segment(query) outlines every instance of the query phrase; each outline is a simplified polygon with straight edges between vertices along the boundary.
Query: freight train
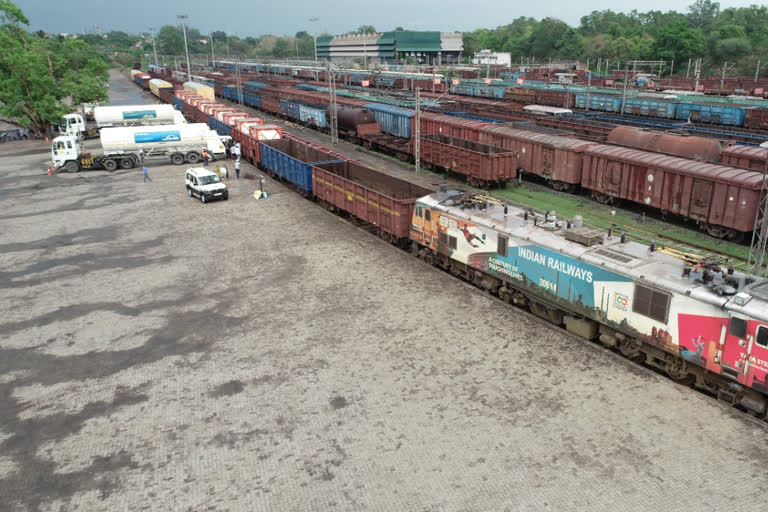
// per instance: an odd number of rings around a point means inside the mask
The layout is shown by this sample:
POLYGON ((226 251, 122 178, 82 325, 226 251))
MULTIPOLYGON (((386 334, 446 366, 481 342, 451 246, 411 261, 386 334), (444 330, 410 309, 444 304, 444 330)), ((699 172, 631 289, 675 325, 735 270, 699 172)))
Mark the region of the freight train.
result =
MULTIPOLYGON (((279 140, 257 141, 258 150, 245 156, 257 166, 294 186, 303 196, 316 200, 330 210, 364 221, 386 240, 512 304, 529 309, 534 314, 589 340, 594 340, 631 359, 663 371, 673 379, 694 386, 764 419, 768 410, 768 280, 740 273, 720 261, 679 259, 659 248, 628 241, 625 237, 557 219, 551 211, 543 215, 459 190, 434 192, 380 172, 289 134, 279 140)), ((354 114, 353 118, 370 126, 371 112, 354 114)), ((195 98, 191 94, 182 101, 186 105, 195 98)))
MULTIPOLYGON (((765 161, 766 150, 758 148, 747 150, 736 147, 724 149, 718 163, 701 162, 642 150, 629 150, 577 139, 522 130, 502 125, 428 112, 420 114, 421 158, 426 167, 435 167, 464 174, 471 185, 501 184, 514 178, 517 171, 544 179, 558 190, 573 191, 580 188, 601 203, 611 204, 626 201, 694 221, 700 229, 715 237, 739 241, 752 231, 760 199, 761 176, 754 171, 765 161), (745 165, 753 172, 723 164, 745 165)), ((368 147, 395 155, 405 160, 413 160, 415 111, 391 105, 362 102, 358 99, 337 97, 337 102, 349 111, 340 127, 341 134, 357 133, 354 140, 368 147), (370 115, 363 111, 372 113, 381 133, 370 130, 370 115)), ((287 115, 279 104, 299 100, 328 103, 327 94, 290 88, 275 89, 265 85, 256 92, 249 92, 245 103, 277 115, 287 115), (279 94, 282 99, 268 100, 270 94, 279 94)), ((235 87, 221 87, 222 96, 229 99, 238 97, 235 87)))

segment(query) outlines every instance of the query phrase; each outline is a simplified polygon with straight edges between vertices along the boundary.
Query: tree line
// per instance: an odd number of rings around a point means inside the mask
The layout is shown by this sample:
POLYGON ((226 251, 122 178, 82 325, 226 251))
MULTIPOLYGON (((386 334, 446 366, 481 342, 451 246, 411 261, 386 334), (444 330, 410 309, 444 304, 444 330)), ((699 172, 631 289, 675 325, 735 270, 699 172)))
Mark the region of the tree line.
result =
POLYGON ((611 10, 595 11, 581 18, 579 26, 574 28, 555 18, 536 19, 521 16, 508 24, 492 29, 480 29, 463 34, 465 55, 472 55, 481 48, 511 53, 513 62, 527 62, 533 58, 540 62, 550 59, 587 60, 594 64, 600 59, 665 60, 670 64, 675 61, 675 72, 685 73, 688 59, 702 58, 705 72, 713 72, 726 62, 730 73, 754 73, 757 59, 768 60, 768 8, 764 5, 752 5, 748 7, 721 9, 719 3, 708 0, 695 0, 686 13, 656 11, 620 13, 611 10))

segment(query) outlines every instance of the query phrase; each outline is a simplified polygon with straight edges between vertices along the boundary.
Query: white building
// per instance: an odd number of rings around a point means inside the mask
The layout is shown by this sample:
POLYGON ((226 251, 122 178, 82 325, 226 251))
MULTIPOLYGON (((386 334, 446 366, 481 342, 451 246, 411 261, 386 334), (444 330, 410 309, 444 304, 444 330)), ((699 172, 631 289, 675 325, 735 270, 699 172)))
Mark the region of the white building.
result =
POLYGON ((511 65, 511 53, 493 52, 488 49, 483 49, 475 54, 472 60, 472 64, 491 65, 502 65, 508 67, 511 65))

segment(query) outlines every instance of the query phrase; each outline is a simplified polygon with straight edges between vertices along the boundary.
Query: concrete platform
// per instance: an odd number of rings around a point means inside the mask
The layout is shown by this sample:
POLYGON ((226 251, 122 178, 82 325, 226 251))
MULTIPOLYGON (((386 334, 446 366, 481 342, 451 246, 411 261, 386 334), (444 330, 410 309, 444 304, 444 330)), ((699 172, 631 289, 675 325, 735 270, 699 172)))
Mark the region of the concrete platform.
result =
POLYGON ((254 181, 229 181, 231 200, 203 205, 184 194, 183 167, 152 166, 152 183, 143 184, 140 170, 44 176, 49 147, 40 143, 2 144, 0 207, 0 492, 2 510, 236 510, 240 511, 381 510, 455 511, 540 510, 628 511, 637 510, 764 510, 768 481, 768 428, 763 424, 510 307, 384 243, 268 179, 269 200, 253 200, 254 181))

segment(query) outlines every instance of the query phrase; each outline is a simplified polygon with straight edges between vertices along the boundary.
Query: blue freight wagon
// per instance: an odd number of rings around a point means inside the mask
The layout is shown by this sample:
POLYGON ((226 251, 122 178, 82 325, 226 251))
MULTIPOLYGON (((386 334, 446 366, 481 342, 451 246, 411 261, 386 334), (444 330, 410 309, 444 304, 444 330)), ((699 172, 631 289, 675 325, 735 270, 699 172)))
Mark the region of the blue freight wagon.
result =
POLYGON ((680 102, 678 104, 675 118, 679 120, 727 125, 732 126, 744 126, 748 107, 730 106, 722 104, 711 104, 680 102))
POLYGON ((399 137, 407 139, 411 139, 411 119, 415 114, 415 110, 401 108, 396 106, 378 103, 370 103, 363 106, 373 113, 376 121, 380 126, 383 132, 399 137))
POLYGON ((299 120, 299 105, 293 101, 287 100, 280 100, 280 114, 289 118, 290 119, 299 120))
MULTIPOLYGON (((589 109, 598 111, 619 113, 621 110, 621 96, 616 96, 589 94, 589 109)), ((575 96, 575 108, 580 109, 587 109, 587 93, 577 93, 575 96)))
POLYGON ((272 172, 298 187, 302 191, 312 193, 312 165, 324 163, 339 163, 345 161, 341 159, 334 159, 333 156, 316 148, 307 145, 293 139, 286 138, 278 140, 260 142, 261 166, 272 172))
POLYGON ((250 106, 254 108, 261 109, 261 96, 250 92, 242 92, 242 100, 244 104, 250 106))
POLYGON ((299 120, 304 123, 320 128, 324 128, 327 126, 326 113, 326 106, 321 104, 299 103, 299 120))
POLYGON ((221 88, 222 94, 221 92, 222 97, 223 97, 230 100, 237 101, 237 90, 235 87, 229 86, 224 86, 221 88))
POLYGON ((297 84, 296 87, 298 89, 310 91, 316 91, 320 89, 322 87, 314 84, 305 84, 301 83, 303 84, 297 84))
POLYGON ((231 127, 227 124, 223 122, 218 120, 214 116, 209 116, 208 120, 208 124, 211 129, 216 131, 219 135, 226 136, 231 136, 231 127))
POLYGON ((496 86, 477 84, 460 84, 456 85, 451 85, 450 92, 454 94, 496 99, 503 99, 505 94, 506 86, 496 86))
POLYGON ((247 90, 253 90, 251 91, 259 92, 261 88, 268 87, 269 87, 269 85, 265 83, 254 81, 248 81, 244 83, 244 88, 247 90))
POLYGON ((624 113, 652 117, 658 117, 668 119, 674 119, 676 112, 678 103, 673 101, 667 101, 653 98, 631 97, 627 97, 624 106, 624 113))

